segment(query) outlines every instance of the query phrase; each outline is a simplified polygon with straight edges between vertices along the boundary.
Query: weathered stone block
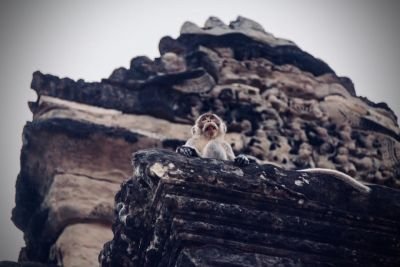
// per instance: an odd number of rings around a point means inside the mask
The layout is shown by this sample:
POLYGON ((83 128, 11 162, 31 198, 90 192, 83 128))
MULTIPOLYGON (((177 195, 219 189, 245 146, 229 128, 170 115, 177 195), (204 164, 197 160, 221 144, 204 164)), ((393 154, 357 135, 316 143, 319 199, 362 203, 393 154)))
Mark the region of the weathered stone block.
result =
POLYGON ((371 184, 371 192, 366 194, 355 190, 348 184, 330 175, 314 174, 284 170, 272 165, 250 165, 244 168, 234 167, 232 163, 210 159, 188 158, 167 151, 155 150, 145 150, 133 154, 134 176, 124 183, 116 197, 115 222, 113 227, 114 239, 106 244, 100 256, 101 266, 272 266, 395 266, 400 264, 400 191, 371 184))

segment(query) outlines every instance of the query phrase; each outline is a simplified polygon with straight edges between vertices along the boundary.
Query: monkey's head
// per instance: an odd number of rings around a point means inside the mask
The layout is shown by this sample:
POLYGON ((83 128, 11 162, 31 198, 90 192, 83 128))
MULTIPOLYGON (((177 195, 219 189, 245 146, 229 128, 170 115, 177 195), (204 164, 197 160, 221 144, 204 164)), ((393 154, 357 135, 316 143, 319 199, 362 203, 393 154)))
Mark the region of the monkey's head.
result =
POLYGON ((192 134, 195 135, 201 135, 209 139, 214 139, 218 137, 223 137, 226 132, 226 126, 222 119, 215 114, 211 113, 206 113, 199 116, 199 117, 196 121, 194 126, 192 128, 192 134))

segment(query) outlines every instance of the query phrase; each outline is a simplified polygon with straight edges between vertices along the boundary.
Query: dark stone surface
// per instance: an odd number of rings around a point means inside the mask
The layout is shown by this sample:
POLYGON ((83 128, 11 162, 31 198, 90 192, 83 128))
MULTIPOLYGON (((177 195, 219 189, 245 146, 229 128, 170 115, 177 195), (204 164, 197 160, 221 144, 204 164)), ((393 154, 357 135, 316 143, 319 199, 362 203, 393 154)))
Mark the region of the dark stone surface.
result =
POLYGON ((177 40, 190 50, 194 49, 199 46, 202 45, 213 48, 222 47, 233 47, 235 58, 239 60, 253 59, 262 57, 267 59, 277 65, 291 64, 305 71, 307 71, 317 76, 329 73, 334 73, 334 71, 324 62, 303 51, 299 48, 295 46, 283 46, 272 47, 262 43, 255 41, 248 37, 242 34, 231 34, 217 37, 204 35, 186 34, 182 34, 177 40))
POLYGON ((122 185, 121 190, 116 196, 116 221, 113 226, 114 239, 105 245, 100 257, 101 266, 294 266, 398 266, 400 262, 400 191, 371 184, 372 191, 368 194, 359 193, 346 184, 329 175, 306 174, 294 171, 286 171, 271 165, 252 165, 241 169, 228 162, 207 159, 187 158, 172 152, 160 150, 145 150, 133 154, 134 176, 122 185))

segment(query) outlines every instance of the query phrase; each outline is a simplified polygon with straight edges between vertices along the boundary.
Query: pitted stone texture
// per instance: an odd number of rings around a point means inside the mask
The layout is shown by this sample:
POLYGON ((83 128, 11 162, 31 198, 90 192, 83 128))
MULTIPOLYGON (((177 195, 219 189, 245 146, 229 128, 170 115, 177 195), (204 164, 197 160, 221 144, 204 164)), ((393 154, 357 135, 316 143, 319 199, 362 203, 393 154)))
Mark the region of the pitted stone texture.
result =
POLYGON ((369 193, 363 193, 331 175, 288 171, 272 165, 251 165, 240 169, 229 162, 210 159, 187 158, 169 151, 155 150, 145 150, 133 154, 134 176, 125 182, 116 196, 115 222, 113 226, 114 238, 105 244, 99 258, 102 267, 121 266, 283 266, 397 266, 400 262, 399 215, 400 191, 372 184, 369 193))

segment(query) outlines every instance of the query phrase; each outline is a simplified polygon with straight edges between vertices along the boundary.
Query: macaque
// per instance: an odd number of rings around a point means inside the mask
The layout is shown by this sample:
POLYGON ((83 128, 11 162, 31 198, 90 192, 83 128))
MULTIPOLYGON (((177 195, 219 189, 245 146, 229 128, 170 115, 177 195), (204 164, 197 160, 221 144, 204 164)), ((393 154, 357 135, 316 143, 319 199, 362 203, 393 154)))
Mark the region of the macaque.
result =
POLYGON ((227 129, 226 125, 218 115, 211 113, 205 113, 198 118, 191 130, 193 136, 184 144, 186 145, 177 148, 177 152, 188 157, 193 157, 212 158, 222 160, 234 161, 237 166, 245 166, 250 163, 249 159, 244 155, 235 156, 231 146, 224 139, 227 129))

